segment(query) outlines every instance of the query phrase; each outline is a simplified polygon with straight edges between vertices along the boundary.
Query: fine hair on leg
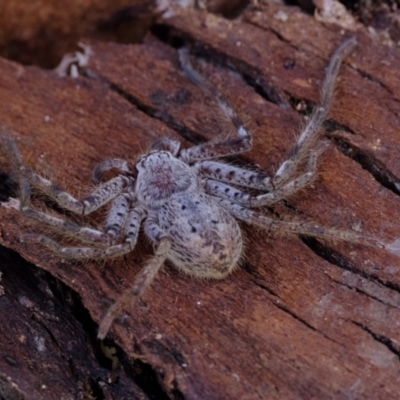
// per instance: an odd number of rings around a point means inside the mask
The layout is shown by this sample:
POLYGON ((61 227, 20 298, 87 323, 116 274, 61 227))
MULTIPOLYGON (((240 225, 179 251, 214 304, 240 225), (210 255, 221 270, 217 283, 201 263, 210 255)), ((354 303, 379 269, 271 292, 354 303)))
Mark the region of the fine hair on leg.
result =
POLYGON ((108 332, 114 320, 120 313, 124 309, 129 305, 133 305, 136 301, 143 293, 147 287, 151 284, 161 267, 164 263, 168 256, 169 250, 171 246, 171 240, 165 236, 159 243, 156 252, 151 260, 141 271, 137 277, 132 287, 124 292, 112 306, 108 310, 102 319, 99 326, 98 335, 98 339, 104 339, 108 332))

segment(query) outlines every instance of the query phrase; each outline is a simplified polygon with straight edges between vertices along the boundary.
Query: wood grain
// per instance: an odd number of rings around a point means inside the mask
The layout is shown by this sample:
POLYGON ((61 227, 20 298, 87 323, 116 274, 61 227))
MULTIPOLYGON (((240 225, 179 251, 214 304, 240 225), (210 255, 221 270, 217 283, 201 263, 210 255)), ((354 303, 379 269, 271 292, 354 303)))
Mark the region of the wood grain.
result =
MULTIPOLYGON (((118 343, 120 365, 114 373, 123 377, 110 383, 108 365, 100 365, 94 328, 107 308, 132 281, 153 250, 142 239, 136 251, 121 261, 83 264, 66 262, 40 248, 19 244, 19 234, 36 229, 33 223, 22 219, 17 210, 4 203, 0 208, 1 244, 31 262, 30 273, 61 286, 77 301, 76 309, 89 311, 81 321, 70 311, 55 311, 56 328, 46 314, 51 306, 30 291, 35 284, 27 282, 25 293, 14 280, 15 270, 26 263, 8 250, 3 250, 14 267, 2 268, 5 293, 0 299, 0 369, 2 382, 12 382, 23 398, 75 398, 79 395, 120 399, 127 390, 132 398, 150 398, 157 391, 158 398, 199 399, 397 398, 399 389, 400 259, 382 250, 367 249, 355 244, 321 243, 296 237, 274 237, 265 232, 246 227, 246 254, 240 268, 224 281, 197 281, 181 274, 168 264, 137 306, 116 322, 110 333, 111 343, 118 343), (92 367, 87 374, 56 369, 82 346, 92 367), (46 361, 38 347, 38 338, 44 338, 46 361), (57 391, 41 388, 55 388, 55 379, 64 382, 57 391), (145 385, 144 373, 154 378, 151 385, 145 385), (59 358, 51 352, 57 342, 59 358), (30 362, 26 358, 26 348, 30 348, 30 362)), ((48 172, 75 194, 80 195, 89 189, 90 173, 96 163, 107 157, 126 157, 132 161, 156 139, 165 135, 181 139, 184 146, 213 139, 227 128, 211 100, 188 80, 179 66, 175 43, 189 46, 205 74, 232 99, 254 130, 254 149, 235 160, 242 165, 258 166, 271 173, 286 156, 305 119, 294 108, 301 101, 308 105, 316 103, 329 56, 345 35, 336 26, 325 26, 294 8, 260 3, 259 8, 248 8, 239 20, 230 20, 211 14, 188 10, 171 18, 160 20, 142 44, 126 45, 89 41, 93 54, 81 78, 60 78, 50 72, 0 59, 0 123, 14 130, 21 152, 31 165, 48 172), (273 18, 278 10, 289 13, 286 23, 273 18)), ((281 218, 314 221, 324 225, 374 234, 389 242, 400 236, 399 178, 400 174, 400 137, 397 133, 400 58, 397 51, 381 48, 360 31, 358 47, 342 68, 330 119, 330 146, 321 160, 320 175, 311 187, 274 209, 281 218)), ((52 288, 39 294, 59 301, 52 288)), ((84 362, 79 360, 77 370, 84 370, 84 362)), ((7 172, 6 160, 0 163, 7 172)))

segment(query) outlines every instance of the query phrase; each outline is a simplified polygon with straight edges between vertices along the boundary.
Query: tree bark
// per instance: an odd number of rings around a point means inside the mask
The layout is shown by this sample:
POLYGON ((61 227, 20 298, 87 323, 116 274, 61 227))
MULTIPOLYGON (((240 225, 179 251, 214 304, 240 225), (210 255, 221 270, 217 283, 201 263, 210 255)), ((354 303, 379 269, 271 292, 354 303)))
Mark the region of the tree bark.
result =
MULTIPOLYGON (((400 373, 400 259, 387 251, 346 243, 330 243, 298 237, 276 237, 262 230, 244 226, 246 249, 240 267, 224 281, 200 281, 181 274, 168 263, 140 302, 115 322, 106 341, 107 349, 96 339, 96 327, 105 311, 131 283, 153 250, 142 237, 133 253, 114 261, 82 263, 66 261, 40 247, 19 243, 21 233, 40 231, 40 226, 21 217, 13 201, 5 201, 0 208, 1 273, 4 292, 0 299, 0 396, 9 399, 112 398, 202 399, 398 398, 400 373)), ((199 67, 232 101, 253 131, 254 149, 230 161, 273 174, 277 165, 284 160, 306 120, 299 109, 310 110, 319 100, 319 91, 330 56, 344 38, 354 34, 334 25, 326 25, 296 8, 259 1, 257 6, 250 6, 235 20, 191 8, 159 19, 141 44, 126 45, 85 40, 93 52, 78 78, 60 78, 55 73, 0 59, 0 124, 11 129, 26 162, 80 197, 89 192, 91 171, 98 162, 111 157, 126 158, 132 162, 156 140, 166 136, 180 140, 185 147, 216 138, 230 128, 208 95, 192 84, 180 68, 176 45, 189 47, 199 67)), ((342 67, 326 133, 330 145, 321 160, 318 179, 303 192, 272 208, 277 217, 287 220, 313 221, 324 226, 352 230, 381 238, 388 244, 400 236, 400 138, 398 134, 400 57, 398 51, 376 43, 361 29, 356 34, 359 44, 342 67)), ((1 162, 3 182, 13 179, 5 157, 1 162)), ((93 224, 102 223, 101 212, 89 221, 93 224)), ((1 185, 4 201, 9 194, 1 185)))

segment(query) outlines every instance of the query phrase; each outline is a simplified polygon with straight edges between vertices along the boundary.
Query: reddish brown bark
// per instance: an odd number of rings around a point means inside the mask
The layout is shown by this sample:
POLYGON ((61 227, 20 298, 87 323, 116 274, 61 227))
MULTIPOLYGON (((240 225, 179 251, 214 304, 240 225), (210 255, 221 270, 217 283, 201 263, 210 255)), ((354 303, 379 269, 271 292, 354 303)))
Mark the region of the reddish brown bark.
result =
POLYGON ((75 50, 78 41, 83 37, 93 37, 99 40, 104 40, 128 42, 138 42, 154 20, 156 6, 154 0, 92 0, 86 1, 72 0, 66 5, 52 0, 34 0, 17 2, 5 0, 0 3, 0 25, 2 29, 0 33, 0 53, 5 57, 13 59, 25 64, 33 64, 48 68, 55 67, 64 54, 75 50))
MULTIPOLYGON (((247 252, 240 268, 224 281, 198 281, 182 275, 168 264, 140 303, 113 326, 110 337, 120 346, 120 380, 110 386, 105 364, 99 365, 100 346, 95 340, 95 326, 107 308, 131 282, 153 250, 141 240, 136 251, 121 261, 83 264, 65 262, 39 247, 19 244, 19 234, 36 229, 34 224, 22 218, 17 210, 3 205, 0 209, 2 245, 19 253, 24 260, 4 249, 3 295, 0 299, 0 378, 28 398, 57 398, 103 394, 104 398, 144 398, 158 389, 158 398, 216 399, 365 398, 397 398, 399 389, 400 259, 386 252, 351 244, 320 243, 295 237, 270 237, 263 231, 245 228, 247 252), (53 287, 68 291, 76 310, 89 312, 78 318, 69 307, 55 307, 63 297, 53 287), (24 276, 42 278, 39 285, 17 276, 20 267, 24 276), (158 379, 147 386, 143 383, 146 374, 158 379), (72 363, 67 372, 59 366, 72 363), (48 298, 50 306, 40 296, 48 298)), ((305 119, 293 108, 301 101, 311 105, 318 101, 319 90, 330 55, 344 37, 339 27, 325 25, 291 7, 261 5, 259 9, 247 8, 240 21, 188 10, 175 17, 161 20, 154 30, 159 37, 148 35, 141 45, 125 45, 87 41, 94 52, 82 78, 59 78, 51 72, 26 67, 4 60, 0 60, 0 122, 17 132, 17 141, 25 158, 38 169, 48 171, 74 194, 81 194, 89 185, 91 169, 102 159, 115 156, 134 160, 153 140, 166 135, 183 140, 184 146, 217 137, 226 126, 208 97, 188 80, 179 65, 176 49, 170 43, 182 42, 204 58, 198 62, 210 79, 234 101, 254 129, 254 149, 237 160, 244 165, 254 163, 272 174, 278 162, 284 160, 305 119), (290 15, 286 22, 273 17, 280 10, 290 15)), ((322 158, 319 177, 313 185, 275 210, 283 219, 313 220, 321 224, 373 234, 389 242, 400 236, 399 178, 400 174, 400 137, 397 132, 400 57, 396 51, 376 45, 362 31, 357 35, 360 44, 342 68, 330 119, 330 146, 322 158)))

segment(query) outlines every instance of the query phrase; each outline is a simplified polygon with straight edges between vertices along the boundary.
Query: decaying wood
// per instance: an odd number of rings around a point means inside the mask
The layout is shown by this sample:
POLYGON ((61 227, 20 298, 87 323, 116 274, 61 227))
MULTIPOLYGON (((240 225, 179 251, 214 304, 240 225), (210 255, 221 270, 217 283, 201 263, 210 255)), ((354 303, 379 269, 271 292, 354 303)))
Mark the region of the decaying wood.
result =
MULTIPOLYGON (((387 252, 350 244, 322 243, 295 237, 273 238, 263 232, 246 229, 247 252, 241 268, 223 281, 198 281, 182 275, 168 264, 140 303, 114 324, 109 338, 118 345, 119 368, 112 372, 95 337, 95 326, 107 308, 131 282, 153 250, 143 240, 133 254, 115 262, 81 264, 63 261, 41 248, 19 244, 19 234, 38 229, 31 221, 23 220, 11 201, 0 206, 2 256, 2 282, 5 294, 0 297, 0 387, 4 398, 54 399, 67 398, 167 398, 186 399, 397 398, 400 386, 400 259, 387 252), (144 370, 155 379, 145 384, 144 370)), ((92 167, 105 158, 117 156, 135 159, 152 141, 165 135, 181 139, 185 146, 217 137, 225 127, 212 101, 181 72, 176 50, 170 43, 189 45, 203 71, 237 104, 254 130, 254 150, 237 159, 242 164, 255 164, 270 172, 284 159, 305 119, 294 109, 298 103, 315 104, 330 55, 348 34, 333 25, 325 26, 294 8, 260 3, 257 9, 249 7, 239 20, 228 20, 215 15, 189 10, 159 21, 154 31, 158 37, 149 34, 141 45, 125 45, 87 41, 93 53, 81 78, 58 78, 54 73, 0 59, 0 124, 14 130, 23 156, 36 168, 50 174, 75 194, 87 191, 92 167)), ((381 47, 362 32, 357 35, 360 44, 341 70, 328 133, 331 143, 322 160, 319 178, 312 186, 283 205, 274 208, 280 218, 313 220, 325 225, 371 233, 389 242, 400 236, 400 136, 397 132, 400 84, 400 54, 395 50, 381 47)), ((5 159, 0 163, 7 172, 5 159)))
POLYGON ((45 68, 55 67, 63 55, 75 50, 77 42, 83 37, 92 37, 103 40, 130 42, 138 42, 154 20, 156 4, 153 0, 88 0, 83 2, 79 0, 72 0, 66 5, 59 5, 55 2, 46 0, 32 0, 28 2, 17 2, 4 0, 0 5, 0 53, 4 56, 25 64, 31 64, 33 58, 36 65, 40 65, 45 68))

